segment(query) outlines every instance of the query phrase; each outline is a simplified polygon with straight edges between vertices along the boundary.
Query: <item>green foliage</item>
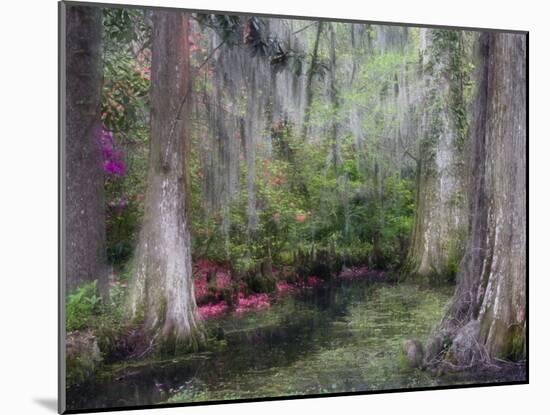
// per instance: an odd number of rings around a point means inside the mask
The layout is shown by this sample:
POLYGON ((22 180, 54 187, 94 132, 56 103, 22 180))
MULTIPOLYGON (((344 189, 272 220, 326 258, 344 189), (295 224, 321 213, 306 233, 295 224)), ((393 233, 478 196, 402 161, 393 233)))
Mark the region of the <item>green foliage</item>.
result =
MULTIPOLYGON (((203 130, 194 127, 189 162, 191 173, 191 208, 193 256, 230 264, 234 272, 242 277, 256 273, 267 259, 277 268, 294 265, 298 252, 327 252, 335 264, 367 264, 373 267, 396 268, 403 259, 413 220, 413 167, 408 164, 395 168, 395 157, 385 148, 397 134, 400 122, 397 98, 401 76, 414 79, 419 40, 417 31, 411 30, 410 48, 379 51, 372 47, 373 28, 369 27, 351 48, 349 27, 337 23, 331 26, 335 34, 335 67, 329 64, 332 49, 328 30, 320 39, 318 53, 311 68, 311 55, 295 50, 269 33, 269 28, 263 18, 196 13, 195 18, 202 28, 215 31, 225 43, 224 47, 248 47, 253 54, 269 59, 274 73, 284 68, 297 75, 310 71, 315 75, 312 86, 313 100, 309 109, 312 135, 305 142, 289 120, 276 120, 259 142, 271 136, 272 156, 257 152, 254 182, 256 203, 257 227, 250 229, 247 163, 243 160, 238 165, 240 187, 231 203, 214 212, 205 210, 203 187, 206 172, 198 150, 203 130), (343 131, 351 111, 356 111, 360 121, 357 127, 365 137, 362 143, 358 141, 356 132, 343 131), (327 99, 323 76, 331 69, 339 105, 327 99), (353 82, 348 83, 349 67, 341 63, 347 60, 355 62, 353 82)), ((137 10, 123 13, 117 9, 105 9, 105 80, 103 92, 103 121, 124 147, 128 169, 126 177, 106 180, 108 254, 114 265, 123 265, 134 251, 139 223, 142 216, 147 166, 149 123, 149 104, 150 28, 145 15, 137 10), (122 210, 117 203, 122 198, 126 201, 122 210)), ((234 111, 244 117, 247 112, 246 98, 234 97, 234 111)), ((194 80, 208 92, 213 86, 208 71, 194 80)), ((317 30, 300 28, 310 46, 315 42, 317 30)), ((204 107, 197 101, 197 118, 201 118, 204 107)), ((453 62, 457 65, 464 64, 457 52, 453 62)), ((457 107, 457 122, 462 123, 461 108, 457 107)), ((439 41, 454 44, 455 40, 446 38, 439 41)), ((457 80, 466 80, 463 72, 457 80)), ((267 118, 272 108, 265 108, 267 118)))
POLYGON ((104 71, 103 96, 102 114, 104 124, 110 129, 116 133, 127 132, 132 130, 140 119, 148 104, 148 95, 150 82, 148 78, 148 74, 138 67, 134 58, 128 54, 117 51, 112 53, 105 62, 104 71))
POLYGON ((89 326, 94 318, 101 314, 101 298, 98 294, 97 287, 97 281, 86 284, 77 289, 74 293, 68 295, 66 302, 66 323, 67 331, 81 330, 89 326))
MULTIPOLYGON (((333 105, 322 92, 326 86, 319 81, 329 68, 326 40, 322 38, 315 67, 306 69, 316 74, 309 124, 319 134, 304 141, 288 119, 277 120, 269 132, 273 153, 270 158, 257 156, 254 182, 258 221, 256 229, 248 229, 248 207, 247 162, 239 163, 240 187, 233 202, 219 211, 206 215, 202 202, 202 172, 198 154, 192 154, 192 187, 193 199, 192 220, 194 256, 229 263, 237 274, 245 276, 257 269, 268 258, 275 268, 297 265, 295 259, 305 252, 330 258, 309 260, 330 263, 330 273, 339 272, 338 266, 367 264, 373 267, 396 268, 404 258, 413 219, 414 174, 402 175, 390 165, 391 161, 382 146, 398 125, 396 104, 397 74, 413 75, 414 48, 405 52, 391 51, 360 56, 364 60, 358 69, 356 85, 350 86, 339 80, 347 75, 340 64, 336 66, 337 85, 344 85, 337 93, 340 105, 333 105), (358 147, 355 137, 350 133, 333 138, 333 125, 348 123, 349 112, 361 108, 361 128, 368 137, 363 149, 358 147), (339 148, 338 153, 333 150, 337 139, 339 148)), ((337 61, 358 51, 349 49, 349 42, 338 40, 345 28, 337 24, 333 27, 336 32, 337 61)), ((315 42, 316 30, 308 30, 309 42, 315 42)), ((310 264, 306 267, 309 273, 318 265, 310 264)))
MULTIPOLYGON (((269 59, 274 71, 289 70, 296 75, 311 71, 315 76, 310 125, 323 133, 304 143, 292 124, 285 119, 270 128, 274 153, 272 158, 257 157, 254 181, 258 223, 256 229, 249 229, 247 171, 246 163, 240 163, 240 189, 231 204, 216 212, 205 213, 202 191, 204 173, 197 147, 200 134, 193 134, 192 155, 188 158, 191 168, 193 257, 229 263, 237 274, 243 276, 254 274, 267 259, 277 268, 294 264, 298 252, 326 252, 338 259, 335 263, 356 264, 366 263, 378 267, 395 267, 400 262, 412 221, 412 181, 391 172, 389 161, 379 147, 388 131, 397 127, 395 104, 388 105, 396 92, 397 75, 412 72, 415 47, 405 52, 389 50, 383 53, 350 50, 349 31, 345 25, 334 24, 337 67, 329 68, 329 36, 321 36, 317 58, 313 67, 304 68, 304 64, 313 60, 303 52, 293 50, 270 33, 264 19, 212 14, 195 14, 198 23, 218 33, 227 47, 248 47, 255 54, 269 59), (377 152, 361 150, 350 133, 339 138, 340 155, 333 150, 335 139, 326 131, 335 131, 332 126, 346 123, 353 108, 364 108, 360 128, 369 133, 365 148, 375 148, 377 152), (339 105, 333 105, 320 91, 323 77, 330 69, 335 73, 339 105), (348 75, 339 61, 350 58, 361 60, 353 86, 341 81, 348 75)), ((108 256, 113 265, 122 266, 134 251, 143 208, 147 163, 149 124, 149 80, 151 28, 143 11, 104 9, 105 75, 102 105, 103 121, 124 149, 127 172, 125 177, 107 178, 106 183, 108 256)), ((246 101, 237 98, 235 108, 246 115, 246 101)), ((304 27, 306 37, 314 44, 317 31, 304 27)), ((370 31, 362 42, 369 42, 373 35, 370 31)), ((205 91, 212 87, 205 76, 205 91)))
POLYGON ((137 9, 133 10, 113 8, 104 8, 103 13, 104 35, 104 79, 102 93, 102 118, 105 126, 116 134, 132 134, 133 130, 143 127, 147 121, 144 115, 147 111, 148 105, 148 94, 150 82, 150 53, 151 31, 145 20, 144 12, 137 9))
MULTIPOLYGON (((230 227, 226 235, 222 229, 222 212, 206 217, 200 203, 200 178, 193 168, 192 178, 194 197, 193 221, 194 255, 220 262, 229 262, 238 276, 254 273, 266 258, 270 258, 276 268, 288 265, 292 266, 300 252, 326 252, 334 266, 370 264, 374 267, 396 268, 404 258, 412 223, 414 208, 412 179, 392 175, 380 179, 382 192, 375 192, 366 185, 371 179, 370 173, 359 170, 353 143, 350 136, 342 141, 342 163, 336 169, 327 167, 327 155, 331 147, 327 140, 321 145, 303 143, 290 124, 283 124, 272 134, 275 157, 270 160, 257 158, 255 184, 258 209, 258 227, 253 230, 248 229, 247 220, 248 189, 246 184, 247 166, 241 166, 241 187, 236 199, 229 207, 230 227)), ((314 267, 308 267, 310 273, 314 273, 314 267)), ((330 272, 339 272, 338 268, 330 272)))
POLYGON ((150 47, 151 39, 151 29, 146 20, 143 10, 133 9, 104 8, 103 12, 104 34, 104 79, 102 91, 102 120, 106 129, 113 132, 117 148, 123 153, 127 172, 123 177, 107 176, 105 182, 107 242, 107 253, 109 261, 120 267, 130 258, 136 243, 138 227, 142 216, 148 156, 150 67, 151 55, 150 47))
POLYGON ((147 169, 147 161, 144 149, 138 150, 127 156, 127 173, 125 177, 107 178, 105 182, 106 210, 107 245, 107 257, 112 264, 122 267, 131 256, 136 246, 139 227, 143 213, 143 205, 145 190, 145 173, 147 169))
POLYGON ((113 350, 117 336, 119 335, 124 325, 123 320, 124 301, 125 291, 120 285, 116 285, 110 289, 109 296, 109 301, 105 301, 99 294, 97 288, 97 281, 82 285, 74 292, 68 295, 66 301, 66 326, 67 332, 90 329, 94 333, 98 340, 99 348, 103 354, 107 356, 113 350))
POLYGON ((138 9, 118 8, 103 8, 103 19, 104 35, 108 38, 119 43, 126 44, 135 40, 140 40, 144 38, 150 39, 151 29, 145 22, 143 10, 138 9))

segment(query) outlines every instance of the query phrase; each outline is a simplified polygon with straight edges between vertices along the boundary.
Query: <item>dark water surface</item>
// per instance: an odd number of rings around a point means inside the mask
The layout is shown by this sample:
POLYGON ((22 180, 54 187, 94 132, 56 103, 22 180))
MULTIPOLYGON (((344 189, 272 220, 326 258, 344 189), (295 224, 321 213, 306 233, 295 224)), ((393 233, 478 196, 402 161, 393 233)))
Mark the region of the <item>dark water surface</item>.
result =
POLYGON ((167 402, 187 402, 373 390, 431 386, 461 383, 495 382, 499 379, 462 376, 454 379, 433 376, 426 372, 406 369, 401 361, 400 348, 403 341, 408 338, 426 339, 443 314, 452 294, 452 287, 422 288, 412 285, 397 285, 359 281, 345 281, 283 297, 268 310, 250 312, 240 316, 235 314, 207 322, 207 328, 224 338, 213 351, 193 354, 170 360, 106 368, 88 383, 67 391, 68 409, 78 409, 157 404, 167 402))

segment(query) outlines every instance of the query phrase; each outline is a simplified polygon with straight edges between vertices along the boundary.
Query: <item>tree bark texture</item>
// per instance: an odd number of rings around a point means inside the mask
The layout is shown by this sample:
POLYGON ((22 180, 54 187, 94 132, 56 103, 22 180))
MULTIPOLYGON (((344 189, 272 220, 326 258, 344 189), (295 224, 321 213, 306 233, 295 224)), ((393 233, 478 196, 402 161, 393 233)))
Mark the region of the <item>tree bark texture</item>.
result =
POLYGON ((100 111, 102 79, 102 56, 101 8, 68 5, 67 10, 66 47, 66 164, 65 190, 66 238, 65 242, 66 274, 67 291, 72 291, 81 284, 97 280, 100 292, 106 294, 107 288, 106 243, 103 161, 100 143, 101 137, 101 116, 100 111))
MULTIPOLYGON (((483 33, 479 41, 479 55, 478 88, 474 111, 475 117, 470 153, 470 230, 465 254, 460 265, 457 287, 452 305, 433 341, 436 345, 443 337, 450 346, 445 352, 445 360, 463 366, 472 365, 485 358, 523 360, 526 352, 525 332, 526 328, 526 108, 526 36, 521 34, 483 33)), ((442 354, 441 347, 433 347, 431 358, 442 354)))
POLYGON ((130 314, 133 319, 143 320, 145 332, 150 333, 151 345, 160 346, 167 352, 171 352, 182 346, 187 347, 194 342, 197 325, 191 258, 191 247, 188 211, 190 204, 188 159, 190 154, 189 114, 190 110, 189 45, 188 39, 189 15, 160 10, 153 12, 153 21, 150 156, 143 225, 134 264, 134 278, 131 285, 130 304, 130 314))
POLYGON ((465 190, 465 174, 463 165, 464 127, 457 120, 457 114, 464 106, 464 98, 461 91, 460 76, 455 76, 461 69, 461 62, 455 62, 460 58, 459 43, 445 38, 449 32, 423 29, 421 33, 425 38, 426 47, 422 61, 425 94, 420 116, 419 137, 419 150, 417 158, 417 179, 416 202, 417 207, 405 273, 410 276, 440 280, 454 277, 464 250, 464 241, 467 230, 467 204, 465 190))
POLYGON ((310 66, 307 72, 306 88, 305 97, 304 118, 302 126, 302 136, 305 140, 307 137, 311 115, 311 108, 313 97, 313 80, 314 76, 318 70, 318 59, 320 40, 321 34, 323 30, 323 22, 319 21, 317 24, 317 29, 315 41, 312 52, 310 66))

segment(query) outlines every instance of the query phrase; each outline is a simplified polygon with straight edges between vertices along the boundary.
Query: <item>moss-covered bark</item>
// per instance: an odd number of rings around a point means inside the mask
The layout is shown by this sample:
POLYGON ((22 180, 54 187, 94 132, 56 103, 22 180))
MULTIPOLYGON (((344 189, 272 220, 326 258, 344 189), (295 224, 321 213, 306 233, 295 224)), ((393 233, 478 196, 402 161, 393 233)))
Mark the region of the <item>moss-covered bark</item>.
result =
POLYGON ((525 355, 526 278, 526 35, 515 34, 487 33, 482 35, 479 42, 478 89, 474 113, 475 119, 470 150, 469 170, 470 216, 470 232, 465 254, 458 273, 458 284, 452 305, 436 336, 447 339, 448 348, 443 347, 435 348, 429 357, 433 362, 438 357, 461 366, 469 366, 481 360, 495 358, 521 360, 525 355))
POLYGON ((189 142, 189 54, 188 33, 189 23, 187 15, 163 11, 153 11, 154 26, 152 50, 151 125, 151 136, 149 168, 144 213, 144 220, 134 264, 134 276, 131 287, 130 300, 130 317, 135 320, 142 320, 150 344, 149 348, 169 352, 195 345, 198 327, 192 275, 191 252, 188 211, 190 203, 188 170, 189 142))
POLYGON ((309 67, 307 71, 306 89, 305 96, 304 117, 302 125, 302 137, 305 141, 307 137, 311 115, 311 108, 313 97, 313 79, 318 69, 318 59, 320 39, 324 23, 320 20, 317 24, 317 30, 309 67))
POLYGON ((422 56, 422 76, 424 80, 424 95, 419 125, 419 146, 417 160, 417 168, 416 211, 410 247, 404 273, 407 276, 435 279, 452 278, 456 272, 459 260, 463 253, 463 242, 467 226, 465 185, 463 164, 463 149, 467 127, 465 119, 465 99, 463 91, 465 61, 461 33, 442 30, 432 30, 424 29, 420 32, 425 46, 422 56))

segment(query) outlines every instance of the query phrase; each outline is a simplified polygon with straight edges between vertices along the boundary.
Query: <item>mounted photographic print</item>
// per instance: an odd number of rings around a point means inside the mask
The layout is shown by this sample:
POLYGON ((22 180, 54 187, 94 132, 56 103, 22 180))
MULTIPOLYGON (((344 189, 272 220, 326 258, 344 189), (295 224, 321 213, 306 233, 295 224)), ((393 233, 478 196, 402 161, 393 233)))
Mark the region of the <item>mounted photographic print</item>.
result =
POLYGON ((527 383, 527 74, 528 32, 329 19, 71 2, 60 2, 60 413, 142 408, 474 386, 527 383))

